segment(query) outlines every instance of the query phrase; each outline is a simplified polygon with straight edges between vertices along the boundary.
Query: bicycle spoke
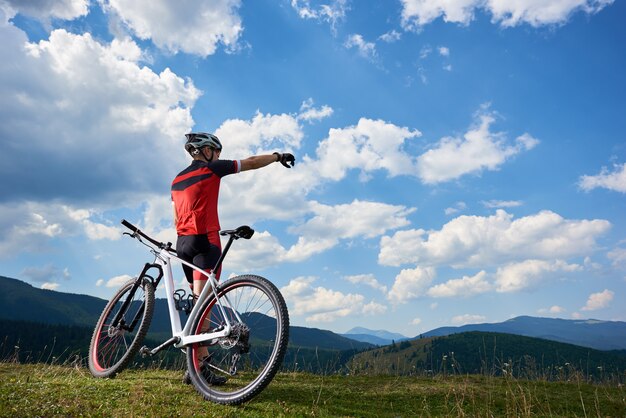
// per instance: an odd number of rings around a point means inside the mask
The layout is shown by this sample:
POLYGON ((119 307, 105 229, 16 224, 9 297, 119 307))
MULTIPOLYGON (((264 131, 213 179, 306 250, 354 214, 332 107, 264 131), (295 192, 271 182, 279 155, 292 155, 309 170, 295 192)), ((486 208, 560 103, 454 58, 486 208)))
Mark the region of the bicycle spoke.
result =
POLYGON ((89 364, 92 374, 98 377, 112 377, 128 363, 137 351, 149 325, 153 308, 154 293, 153 289, 149 284, 136 287, 134 280, 127 283, 122 287, 105 308, 94 334, 90 348, 89 364), (133 326, 133 330, 128 329, 135 317, 138 320, 136 326, 133 326), (119 321, 115 327, 112 326, 113 320, 117 317, 119 321), (129 298, 129 293, 134 290, 134 294, 129 298), (147 305, 147 309, 142 308, 147 305))
POLYGON ((226 316, 231 326, 230 335, 219 339, 210 346, 195 344, 188 349, 188 360, 198 376, 202 376, 200 359, 201 347, 208 351, 211 373, 229 378, 223 386, 212 386, 200 377, 201 381, 193 383, 199 391, 209 399, 225 403, 237 403, 252 396, 267 385, 280 366, 286 348, 288 337, 288 314, 283 300, 275 286, 258 276, 240 276, 225 283, 219 288, 218 293, 224 310, 220 309, 214 299, 209 300, 203 312, 196 321, 196 333, 201 332, 206 321, 222 324, 226 323, 226 316))

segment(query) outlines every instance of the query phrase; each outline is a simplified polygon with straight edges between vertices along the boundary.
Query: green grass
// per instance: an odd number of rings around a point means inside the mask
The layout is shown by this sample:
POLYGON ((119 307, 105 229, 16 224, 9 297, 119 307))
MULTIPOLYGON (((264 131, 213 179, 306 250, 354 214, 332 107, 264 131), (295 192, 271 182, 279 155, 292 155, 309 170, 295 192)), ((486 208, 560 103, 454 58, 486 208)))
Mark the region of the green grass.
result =
POLYGON ((86 368, 41 364, 24 365, 0 362, 0 417, 59 416, 162 416, 166 417, 189 416, 249 417, 312 416, 533 416, 626 416, 626 390, 622 387, 574 382, 527 381, 487 376, 410 377, 378 376, 327 376, 297 373, 280 373, 266 390, 249 403, 239 406, 222 406, 205 401, 192 387, 181 384, 182 371, 162 370, 127 370, 114 379, 93 379, 86 368))

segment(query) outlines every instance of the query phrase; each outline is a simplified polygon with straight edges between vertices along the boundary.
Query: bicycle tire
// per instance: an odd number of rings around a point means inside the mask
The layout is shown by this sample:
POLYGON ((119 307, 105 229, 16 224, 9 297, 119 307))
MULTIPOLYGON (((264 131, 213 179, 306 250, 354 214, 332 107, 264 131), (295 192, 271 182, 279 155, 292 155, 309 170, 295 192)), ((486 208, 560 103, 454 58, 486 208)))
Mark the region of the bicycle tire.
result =
POLYGON ((256 275, 245 275, 232 278, 218 287, 217 294, 225 309, 221 312, 214 296, 210 297, 204 304, 194 319, 192 330, 194 335, 201 334, 207 323, 214 329, 223 324, 223 314, 226 313, 232 324, 237 323, 229 306, 237 311, 248 329, 239 325, 234 326, 230 336, 218 339, 208 344, 193 344, 187 347, 187 357, 188 371, 192 382, 197 391, 207 400, 222 404, 240 404, 251 399, 260 393, 271 381, 281 366, 287 348, 289 337, 289 317, 286 304, 279 290, 268 280, 256 275), (215 375, 228 377, 227 381, 223 386, 211 385, 203 374, 199 355, 205 345, 210 356, 211 370, 215 375), (235 355, 241 356, 235 360, 235 355))
POLYGON ((154 307, 154 287, 150 280, 144 278, 141 285, 135 290, 134 295, 130 294, 137 279, 133 279, 125 283, 112 298, 105 307, 97 323, 90 343, 89 354, 89 369, 93 376, 99 378, 112 378, 124 369, 137 353, 151 323, 154 307), (132 298, 125 312, 121 313, 124 323, 130 323, 137 313, 141 315, 137 324, 132 332, 118 328, 113 328, 109 326, 123 305, 128 296, 132 298), (139 311, 143 303, 143 313, 139 311))

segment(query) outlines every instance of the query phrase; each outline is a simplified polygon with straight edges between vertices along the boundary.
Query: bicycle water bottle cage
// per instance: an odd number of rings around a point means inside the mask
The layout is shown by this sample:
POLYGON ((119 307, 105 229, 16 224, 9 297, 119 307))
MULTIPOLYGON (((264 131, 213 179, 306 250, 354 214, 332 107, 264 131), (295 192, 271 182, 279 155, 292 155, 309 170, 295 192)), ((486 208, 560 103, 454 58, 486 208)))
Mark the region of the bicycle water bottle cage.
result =
POLYGON ((173 294, 175 305, 176 310, 185 312, 188 316, 191 311, 194 305, 194 299, 193 294, 187 294, 184 289, 178 289, 173 294))

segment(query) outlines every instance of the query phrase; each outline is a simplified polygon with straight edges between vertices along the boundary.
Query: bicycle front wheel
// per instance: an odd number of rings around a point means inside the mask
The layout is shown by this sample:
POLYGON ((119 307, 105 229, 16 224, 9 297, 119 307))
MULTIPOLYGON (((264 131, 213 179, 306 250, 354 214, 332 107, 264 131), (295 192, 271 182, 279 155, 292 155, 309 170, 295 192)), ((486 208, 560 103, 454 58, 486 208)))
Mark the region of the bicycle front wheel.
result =
POLYGON ((106 306, 96 326, 91 340, 89 352, 89 369, 94 377, 103 378, 111 378, 124 369, 137 353, 150 325, 154 307, 154 288, 152 282, 144 278, 139 285, 135 286, 136 278, 125 283, 106 306))
POLYGON ((205 399, 222 404, 239 404, 249 400, 262 391, 270 382, 280 367, 288 346, 289 319, 286 304, 278 289, 270 282, 262 277, 251 275, 246 275, 233 278, 222 284, 217 290, 219 304, 213 295, 204 303, 194 321, 192 330, 194 335, 221 330, 227 324, 226 317, 232 328, 230 335, 205 342, 190 345, 187 349, 187 365, 192 382, 197 390, 205 399))

